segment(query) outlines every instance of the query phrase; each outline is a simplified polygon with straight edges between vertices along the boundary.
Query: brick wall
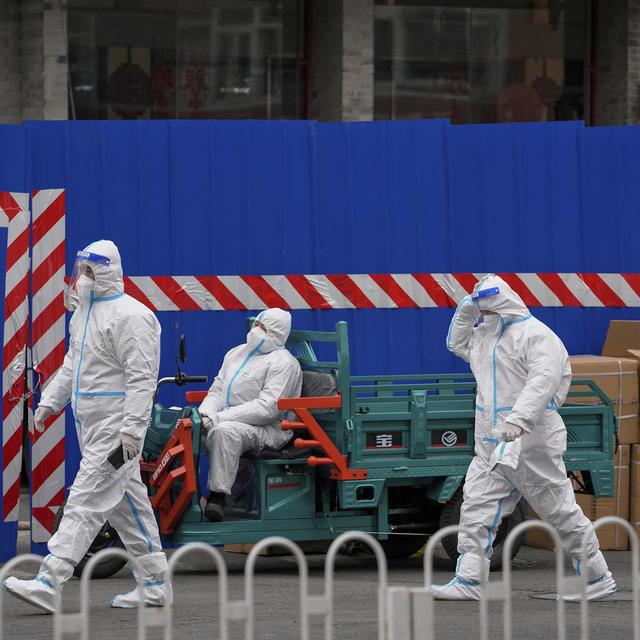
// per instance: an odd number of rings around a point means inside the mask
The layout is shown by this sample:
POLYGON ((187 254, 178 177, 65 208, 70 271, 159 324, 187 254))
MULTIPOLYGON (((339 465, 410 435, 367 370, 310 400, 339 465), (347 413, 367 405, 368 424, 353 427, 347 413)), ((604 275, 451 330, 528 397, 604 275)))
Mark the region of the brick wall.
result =
POLYGON ((338 121, 371 120, 373 116, 373 0, 325 0, 315 3, 314 37, 315 45, 315 110, 314 117, 320 120, 338 121))
POLYGON ((344 0, 343 14, 344 18, 343 31, 343 121, 373 120, 374 64, 374 0, 344 0))
POLYGON ((21 101, 20 45, 20 0, 3 0, 0 4, 0 123, 7 124, 15 124, 20 122, 22 106, 21 101))
POLYGON ((606 4, 598 2, 598 8, 594 16, 596 36, 595 47, 595 69, 593 122, 597 125, 637 124, 640 120, 639 102, 640 80, 640 0, 607 0, 606 4))
POLYGON ((67 48, 67 24, 66 1, 58 0, 43 3, 42 23, 44 80, 43 84, 44 106, 44 119, 68 119, 68 71, 67 48))
POLYGON ((60 0, 45 2, 41 0, 1 0, 0 5, 0 123, 18 123, 30 119, 67 119, 68 113, 66 18, 66 4, 60 0))

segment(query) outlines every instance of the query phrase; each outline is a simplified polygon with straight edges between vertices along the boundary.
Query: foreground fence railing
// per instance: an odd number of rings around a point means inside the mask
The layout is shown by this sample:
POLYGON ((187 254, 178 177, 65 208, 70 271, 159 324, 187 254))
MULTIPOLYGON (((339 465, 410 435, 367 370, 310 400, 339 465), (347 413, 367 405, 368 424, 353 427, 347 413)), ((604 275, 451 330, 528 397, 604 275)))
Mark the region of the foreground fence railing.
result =
MULTIPOLYGON (((424 553, 424 586, 389 586, 386 557, 380 543, 367 533, 355 531, 344 533, 335 539, 327 552, 324 567, 324 593, 310 594, 307 561, 300 547, 290 540, 282 536, 269 537, 256 544, 248 555, 244 570, 244 597, 235 601, 228 598, 228 572, 223 556, 219 550, 203 543, 190 543, 174 552, 169 561, 169 580, 173 579, 178 563, 193 553, 203 553, 211 558, 216 566, 218 601, 217 637, 221 640, 228 640, 230 623, 244 622, 244 640, 255 640, 255 568, 260 553, 273 546, 283 547, 291 553, 296 561, 299 585, 300 640, 309 640, 311 619, 322 618, 324 625, 324 640, 334 640, 334 580, 336 557, 346 543, 357 541, 370 547, 376 559, 378 578, 376 607, 378 615, 378 640, 434 640, 437 611, 432 591, 434 554, 443 538, 458 533, 461 527, 453 525, 440 530, 430 537, 424 553)), ((560 536, 549 524, 536 520, 519 523, 507 536, 504 546, 504 558, 510 558, 515 541, 528 530, 540 528, 549 534, 554 544, 557 603, 557 640, 566 640, 566 604, 562 596, 569 594, 580 594, 580 640, 589 640, 589 602, 587 598, 587 576, 566 576, 560 536)), ((81 640, 90 640, 90 620, 89 611, 91 576, 96 565, 109 557, 120 557, 132 561, 138 586, 143 587, 142 571, 137 560, 121 549, 113 548, 101 551, 91 558, 84 569, 80 584, 80 612, 64 613, 59 603, 53 616, 54 639, 60 640, 71 634, 80 634, 81 640)), ((482 575, 478 619, 480 640, 489 640, 489 624, 488 607, 491 601, 502 601, 503 635, 505 640, 513 639, 512 614, 513 587, 511 563, 504 560, 501 578, 495 572, 490 580, 482 575)), ((619 517, 604 517, 594 523, 594 528, 612 524, 628 530, 631 547, 632 573, 632 633, 628 637, 632 640, 640 640, 640 565, 638 536, 631 525, 619 517)), ((173 640, 174 604, 160 608, 146 608, 140 605, 137 612, 137 639, 145 640, 148 628, 164 628, 164 640, 173 640)), ((14 558, 0 569, 0 582, 23 564, 41 563, 41 556, 29 554, 14 558)), ((0 588, 0 640, 11 636, 4 635, 7 594, 0 588)), ((205 592, 206 606, 211 604, 210 592, 205 592)), ((472 535, 474 542, 481 551, 483 544, 472 535)), ((204 637, 213 637, 213 629, 207 629, 204 637)), ((582 553, 583 564, 586 559, 586 547, 582 553)))

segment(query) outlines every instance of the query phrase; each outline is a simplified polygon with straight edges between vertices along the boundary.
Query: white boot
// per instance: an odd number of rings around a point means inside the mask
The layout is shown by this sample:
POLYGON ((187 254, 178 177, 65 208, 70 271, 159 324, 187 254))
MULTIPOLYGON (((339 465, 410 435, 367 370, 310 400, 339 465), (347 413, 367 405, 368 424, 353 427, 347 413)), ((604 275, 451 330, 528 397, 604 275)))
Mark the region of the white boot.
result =
POLYGON ((480 583, 475 581, 467 581, 456 576, 447 585, 432 585, 432 591, 434 599, 439 600, 480 600, 480 583))
POLYGON ((115 596, 109 606, 113 608, 136 608, 142 600, 146 606, 152 606, 161 607, 173 602, 173 595, 171 583, 165 580, 167 572, 167 566, 166 555, 162 552, 158 552, 139 557, 143 572, 144 588, 140 589, 137 585, 134 590, 127 593, 115 596))
POLYGON ((60 606, 62 589, 65 583, 73 574, 74 567, 67 561, 50 554, 44 559, 35 580, 21 580, 14 577, 7 578, 3 583, 6 590, 12 595, 25 602, 53 614, 60 606))
MULTIPOLYGON (((617 592, 617 586, 616 582, 608 568, 605 558, 601 552, 597 551, 586 563, 587 578, 588 578, 586 593, 588 601, 601 600, 617 592)), ((581 600, 581 596, 578 592, 577 594, 564 595, 563 600, 571 602, 576 602, 581 600)), ((573 563, 578 576, 582 575, 583 568, 579 560, 574 560, 573 563)))
POLYGON ((490 562, 488 558, 479 555, 475 552, 463 552, 458 558, 454 578, 448 583, 444 585, 432 585, 432 591, 434 599, 441 600, 480 600, 480 578, 482 574, 488 579, 490 567, 490 562))

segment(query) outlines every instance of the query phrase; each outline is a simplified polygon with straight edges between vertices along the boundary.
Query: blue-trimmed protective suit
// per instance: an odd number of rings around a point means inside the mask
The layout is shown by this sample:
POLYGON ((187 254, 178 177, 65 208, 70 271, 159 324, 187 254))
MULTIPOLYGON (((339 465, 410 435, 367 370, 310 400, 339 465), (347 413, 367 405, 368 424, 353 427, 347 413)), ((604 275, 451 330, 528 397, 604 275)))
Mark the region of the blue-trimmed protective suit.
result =
POLYGON ((475 455, 466 474, 460 524, 482 542, 483 550, 479 551, 471 536, 461 531, 458 540, 459 560, 454 581, 438 589, 440 597, 475 598, 482 572, 488 572, 493 542, 501 520, 512 513, 521 497, 525 498, 540 517, 556 528, 562 539, 564 547, 578 569, 582 543, 587 545, 589 578, 595 581, 610 577, 591 523, 576 503, 573 489, 563 462, 567 439, 566 428, 557 410, 565 401, 571 382, 571 370, 566 350, 560 339, 544 324, 532 316, 520 297, 499 277, 489 274, 475 289, 482 295, 468 296, 461 301, 452 320, 447 338, 447 348, 470 364, 477 383, 475 430, 475 455), (506 422, 521 435, 519 460, 516 469, 490 463, 495 446, 503 446, 495 435, 505 430, 506 422))
MULTIPOLYGON (((71 575, 74 567, 85 555, 106 520, 115 527, 128 552, 139 559, 144 571, 145 590, 144 599, 150 605, 164 605, 171 597, 171 586, 164 583, 167 561, 161 547, 157 525, 139 470, 139 454, 116 471, 106 458, 119 444, 120 435, 127 434, 142 446, 149 421, 158 374, 160 350, 160 326, 154 314, 146 307, 125 293, 120 255, 113 241, 100 240, 88 246, 85 251, 106 258, 107 264, 92 263, 95 280, 93 287, 81 294, 70 322, 69 347, 63 364, 41 395, 40 407, 49 407, 57 414, 71 401, 82 457, 79 469, 70 491, 59 527, 48 543, 50 554, 43 564, 35 582, 42 587, 56 583, 61 586, 71 575)), ((114 598, 112 606, 135 606, 141 595, 136 591, 114 598)), ((41 602, 31 602, 47 609, 47 593, 38 593, 41 602)), ((27 600, 18 583, 13 591, 27 600)))
POLYGON ((302 385, 302 373, 299 363, 285 347, 291 326, 291 316, 289 312, 276 308, 263 311, 255 318, 266 327, 266 333, 258 327, 252 328, 247 337, 247 342, 232 349, 225 355, 222 366, 199 410, 201 414, 212 417, 216 425, 207 433, 206 442, 210 455, 209 489, 216 493, 230 494, 237 472, 241 455, 246 451, 268 447, 277 449, 287 443, 292 434, 281 429, 280 420, 286 415, 277 408, 277 400, 282 397, 300 397, 302 385))

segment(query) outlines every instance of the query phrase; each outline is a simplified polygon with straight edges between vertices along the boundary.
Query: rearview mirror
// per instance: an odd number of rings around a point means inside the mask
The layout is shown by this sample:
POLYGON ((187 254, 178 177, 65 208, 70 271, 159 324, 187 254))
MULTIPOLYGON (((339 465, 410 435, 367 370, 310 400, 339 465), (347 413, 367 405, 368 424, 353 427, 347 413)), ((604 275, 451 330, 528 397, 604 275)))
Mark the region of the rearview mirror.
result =
POLYGON ((179 354, 180 360, 183 364, 186 363, 186 343, 184 334, 180 336, 179 347, 179 354))

